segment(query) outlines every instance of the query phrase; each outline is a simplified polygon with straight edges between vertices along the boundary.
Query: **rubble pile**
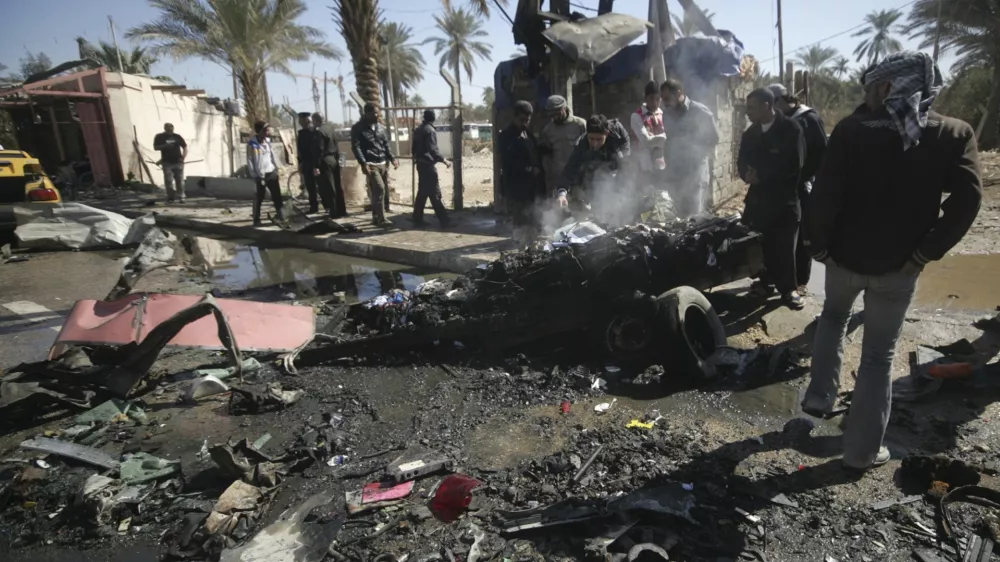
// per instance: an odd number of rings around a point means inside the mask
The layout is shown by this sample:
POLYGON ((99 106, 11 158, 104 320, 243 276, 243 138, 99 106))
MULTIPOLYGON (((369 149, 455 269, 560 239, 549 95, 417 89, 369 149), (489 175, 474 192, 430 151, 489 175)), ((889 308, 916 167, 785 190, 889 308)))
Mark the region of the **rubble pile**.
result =
MULTIPOLYGON (((499 318, 508 323, 513 322, 510 316, 535 321, 537 310, 548 310, 561 304, 574 307, 587 300, 615 299, 623 295, 658 294, 682 284, 711 286, 711 272, 703 278, 699 273, 723 270, 724 255, 738 253, 737 246, 756 236, 736 220, 716 218, 693 223, 681 221, 657 229, 641 224, 622 228, 608 233, 590 223, 578 223, 573 230, 557 232, 553 242, 539 242, 520 251, 503 253, 500 258, 455 279, 433 279, 410 291, 398 289, 351 307, 345 319, 331 324, 331 331, 343 339, 366 338, 400 331, 442 327, 448 324, 463 324, 473 321, 487 322, 499 318)), ((742 254, 732 262, 745 259, 742 254)))

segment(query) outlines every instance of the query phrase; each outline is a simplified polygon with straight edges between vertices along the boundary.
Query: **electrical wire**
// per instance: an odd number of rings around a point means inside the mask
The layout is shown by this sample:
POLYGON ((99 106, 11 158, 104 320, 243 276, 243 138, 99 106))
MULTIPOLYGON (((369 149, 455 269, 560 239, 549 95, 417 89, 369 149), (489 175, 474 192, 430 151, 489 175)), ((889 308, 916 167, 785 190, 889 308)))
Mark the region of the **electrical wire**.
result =
POLYGON ((570 1, 570 5, 577 8, 594 12, 600 11, 596 8, 575 3, 571 2, 570 1))
MULTIPOLYGON (((785 56, 822 44, 822 43, 846 34, 868 25, 868 22, 863 22, 855 26, 819 40, 793 49, 784 53, 785 56)), ((916 3, 919 0, 912 0, 896 8, 896 10, 901 10, 916 3)), ((772 57, 772 58, 760 61, 761 64, 775 60, 780 57, 772 57)))

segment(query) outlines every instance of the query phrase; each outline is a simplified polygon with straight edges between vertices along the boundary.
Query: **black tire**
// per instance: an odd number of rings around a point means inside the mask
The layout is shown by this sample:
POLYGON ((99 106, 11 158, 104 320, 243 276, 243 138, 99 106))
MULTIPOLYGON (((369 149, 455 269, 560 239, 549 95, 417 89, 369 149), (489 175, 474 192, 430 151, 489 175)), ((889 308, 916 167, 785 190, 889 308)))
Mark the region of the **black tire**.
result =
POLYGON ((711 304, 701 292, 691 287, 681 286, 666 292, 656 299, 658 306, 658 314, 665 318, 667 332, 674 336, 671 342, 669 363, 676 365, 685 371, 704 378, 711 378, 715 376, 715 367, 706 361, 718 347, 727 345, 727 340, 722 322, 711 304))
POLYGON ((679 337, 669 332, 670 326, 665 317, 660 311, 656 299, 640 294, 636 294, 614 300, 600 315, 598 320, 593 326, 593 334, 595 341, 606 355, 620 364, 638 368, 643 368, 660 360, 665 346, 679 337))

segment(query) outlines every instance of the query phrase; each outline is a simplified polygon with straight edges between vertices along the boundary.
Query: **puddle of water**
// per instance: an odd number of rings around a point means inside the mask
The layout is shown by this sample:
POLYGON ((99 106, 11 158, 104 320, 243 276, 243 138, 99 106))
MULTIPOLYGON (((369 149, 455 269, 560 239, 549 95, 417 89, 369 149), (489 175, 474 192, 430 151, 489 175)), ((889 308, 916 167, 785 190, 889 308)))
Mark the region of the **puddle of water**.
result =
MULTIPOLYGON (((950 255, 939 261, 930 263, 920 277, 913 305, 920 308, 993 311, 1000 303, 1000 290, 993 284, 995 279, 1000 279, 1000 254, 986 254, 982 255, 950 255)), ((814 262, 809 287, 810 294, 820 295, 825 294, 825 265, 814 262)))
POLYGON ((189 235, 191 253, 190 264, 204 269, 216 286, 223 290, 254 290, 275 289, 295 293, 296 298, 307 298, 344 292, 350 302, 364 301, 394 288, 413 290, 427 278, 455 276, 451 274, 432 274, 418 271, 408 266, 295 248, 277 248, 261 247, 238 241, 226 241, 189 235))
POLYGON ((938 309, 993 311, 1000 303, 1000 291, 995 284, 1000 277, 1000 253, 986 255, 959 255, 947 256, 942 261, 930 263, 920 277, 915 300, 916 306, 938 309))

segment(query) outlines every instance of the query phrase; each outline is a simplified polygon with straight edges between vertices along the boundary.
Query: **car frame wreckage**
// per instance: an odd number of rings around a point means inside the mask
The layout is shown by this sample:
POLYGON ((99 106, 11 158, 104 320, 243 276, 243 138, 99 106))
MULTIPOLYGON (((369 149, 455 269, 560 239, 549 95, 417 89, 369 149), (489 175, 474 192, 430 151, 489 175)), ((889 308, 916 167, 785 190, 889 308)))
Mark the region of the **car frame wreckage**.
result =
POLYGON ((286 357, 286 367, 293 372, 296 359, 308 363, 355 355, 411 349, 446 342, 457 347, 474 346, 490 349, 510 348, 551 336, 582 333, 613 360, 640 367, 659 361, 677 364, 694 374, 709 377, 715 373, 716 349, 726 348, 726 336, 719 317, 701 291, 757 275, 764 269, 760 236, 733 218, 702 217, 657 228, 641 224, 607 231, 589 221, 572 224, 557 231, 550 242, 537 242, 521 251, 504 253, 501 258, 454 279, 433 279, 410 291, 395 289, 371 300, 340 308, 319 336, 325 345, 300 349, 286 357))

